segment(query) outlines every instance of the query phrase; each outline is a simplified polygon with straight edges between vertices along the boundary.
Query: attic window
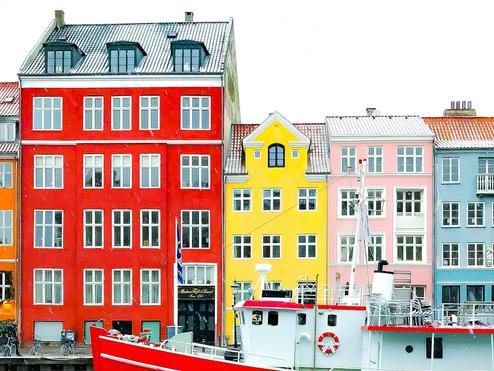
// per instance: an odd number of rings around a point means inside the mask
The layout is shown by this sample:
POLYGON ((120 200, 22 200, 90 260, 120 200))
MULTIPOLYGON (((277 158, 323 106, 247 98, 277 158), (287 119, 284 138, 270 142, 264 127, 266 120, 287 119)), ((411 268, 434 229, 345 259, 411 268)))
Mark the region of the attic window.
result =
POLYGON ((132 73, 139 64, 143 58, 146 54, 142 48, 138 43, 134 42, 113 42, 107 44, 109 55, 110 73, 132 73))
POLYGON ((3 103, 12 103, 14 101, 14 97, 10 96, 6 97, 0 102, 3 103))
POLYGON ((53 74, 69 73, 70 71, 84 55, 80 49, 74 44, 63 41, 57 41, 44 44, 46 73, 53 74))
POLYGON ((174 64, 174 72, 198 72, 203 65, 205 61, 206 57, 208 53, 203 43, 192 41, 172 41, 172 52, 174 64))

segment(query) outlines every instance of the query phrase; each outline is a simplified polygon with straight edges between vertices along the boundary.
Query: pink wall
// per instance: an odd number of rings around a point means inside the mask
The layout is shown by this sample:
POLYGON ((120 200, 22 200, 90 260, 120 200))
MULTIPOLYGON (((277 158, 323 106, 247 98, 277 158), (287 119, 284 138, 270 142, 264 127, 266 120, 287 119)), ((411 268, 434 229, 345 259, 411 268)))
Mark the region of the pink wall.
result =
MULTIPOLYGON (((330 187, 330 281, 332 285, 336 283, 338 274, 340 283, 344 284, 349 281, 350 269, 350 263, 341 263, 338 258, 339 242, 339 235, 354 235, 356 221, 355 217, 339 217, 339 193, 342 188, 356 188, 360 185, 355 175, 341 174, 341 147, 356 147, 356 159, 367 159, 367 148, 371 146, 383 146, 383 172, 377 175, 371 174, 366 175, 365 184, 367 188, 376 187, 384 189, 384 216, 369 216, 369 227, 371 234, 380 234, 384 235, 383 246, 384 257, 390 264, 385 270, 405 270, 411 272, 412 285, 419 285, 426 286, 425 297, 430 300, 432 296, 432 247, 432 197, 433 193, 432 164, 432 141, 401 142, 395 141, 368 141, 362 142, 332 142, 330 157, 331 168, 330 187), (423 232, 408 230, 410 234, 424 234, 424 241, 423 262, 406 262, 398 261, 394 255, 397 223, 395 214, 396 188, 424 189, 422 195, 426 197, 422 204, 423 220, 423 232), (397 173, 397 147, 402 145, 422 146, 424 155, 423 162, 423 173, 417 174, 409 174, 397 173)), ((361 249, 356 281, 357 285, 365 286, 372 283, 372 274, 376 267, 375 263, 365 265, 365 252, 361 249)))

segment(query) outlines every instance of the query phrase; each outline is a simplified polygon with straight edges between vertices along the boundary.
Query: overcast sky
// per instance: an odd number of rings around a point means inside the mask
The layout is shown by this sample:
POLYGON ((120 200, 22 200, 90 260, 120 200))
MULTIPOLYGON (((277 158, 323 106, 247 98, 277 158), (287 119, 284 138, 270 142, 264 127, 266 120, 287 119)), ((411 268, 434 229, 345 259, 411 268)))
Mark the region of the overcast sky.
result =
POLYGON ((441 115, 450 100, 471 100, 479 115, 494 115, 494 0, 416 0, 412 1, 390 0, 293 1, 249 0, 126 1, 100 0, 0 0, 0 40, 1 44, 0 81, 16 80, 16 74, 23 60, 54 16, 54 9, 64 9, 66 23, 89 23, 182 21, 186 10, 193 10, 197 21, 234 19, 242 117, 242 122, 260 122, 271 112, 277 110, 293 122, 323 121, 325 115, 365 114, 365 107, 376 107, 384 114, 398 114, 441 115))

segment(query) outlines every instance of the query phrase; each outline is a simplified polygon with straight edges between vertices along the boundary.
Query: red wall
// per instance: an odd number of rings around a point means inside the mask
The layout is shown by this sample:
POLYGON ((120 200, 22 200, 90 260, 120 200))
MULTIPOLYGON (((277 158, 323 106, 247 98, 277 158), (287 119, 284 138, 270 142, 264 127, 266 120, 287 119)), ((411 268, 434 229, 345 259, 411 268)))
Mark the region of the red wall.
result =
MULTIPOLYGON (((83 341, 84 320, 103 320, 108 328, 113 320, 133 320, 133 332, 139 331, 141 320, 160 320, 162 325, 161 337, 165 335, 164 326, 173 324, 173 265, 175 258, 175 218, 179 217, 182 209, 210 209, 210 249, 183 250, 183 262, 206 263, 217 263, 218 317, 217 337, 221 334, 222 242, 222 144, 197 145, 147 144, 23 145, 22 154, 22 328, 22 340, 33 339, 34 321, 55 320, 64 322, 64 328, 76 329, 78 340, 83 341), (64 209, 63 249, 33 249, 33 226, 35 209, 64 209), (33 305, 33 268, 64 268, 64 305, 33 305), (209 154, 211 158, 211 188, 207 190, 180 190, 180 154, 209 154), (64 188, 59 190, 33 190, 34 154, 60 154, 64 156, 64 188), (146 208, 161 209, 161 249, 140 249, 140 210, 146 208), (96 208, 104 210, 104 249, 83 249, 83 209, 96 208), (112 249, 111 209, 132 208, 132 249, 112 249), (139 305, 140 285, 140 268, 161 268, 161 306, 143 306, 139 305), (133 302, 132 306, 112 306, 111 268, 132 268, 133 302), (86 267, 104 269, 104 306, 83 306, 83 271, 86 267), (161 187, 157 189, 139 189, 139 155, 144 153, 159 153, 161 157, 161 187), (132 154, 132 189, 111 189, 111 155, 116 153, 132 154), (83 189, 83 154, 104 154, 104 189, 83 189)), ((221 88, 168 88, 82 89, 22 89, 22 140, 78 140, 187 139, 220 140, 222 131, 222 113, 221 88), (211 131, 180 131, 180 95, 211 95, 211 131), (63 96, 63 130, 38 132, 32 130, 32 96, 63 96), (139 131, 139 95, 160 95, 160 131, 139 131), (132 131, 111 131, 111 98, 115 95, 132 95, 132 131), (104 96, 104 131, 83 131, 83 97, 89 95, 104 96)))

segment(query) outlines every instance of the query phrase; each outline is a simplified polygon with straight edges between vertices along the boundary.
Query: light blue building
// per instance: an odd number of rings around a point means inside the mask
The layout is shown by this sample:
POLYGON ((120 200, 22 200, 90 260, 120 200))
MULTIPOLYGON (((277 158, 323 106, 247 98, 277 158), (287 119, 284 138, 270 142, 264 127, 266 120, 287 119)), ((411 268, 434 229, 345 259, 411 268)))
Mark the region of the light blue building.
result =
POLYGON ((494 301, 494 267, 493 260, 494 238, 494 117, 487 118, 463 115, 476 112, 463 105, 463 109, 459 109, 445 110, 445 117, 424 119, 435 134, 434 165, 435 200, 434 221, 434 241, 435 251, 434 274, 435 289, 434 302, 436 308, 441 308, 442 304, 451 303, 462 303, 466 301, 494 301))

